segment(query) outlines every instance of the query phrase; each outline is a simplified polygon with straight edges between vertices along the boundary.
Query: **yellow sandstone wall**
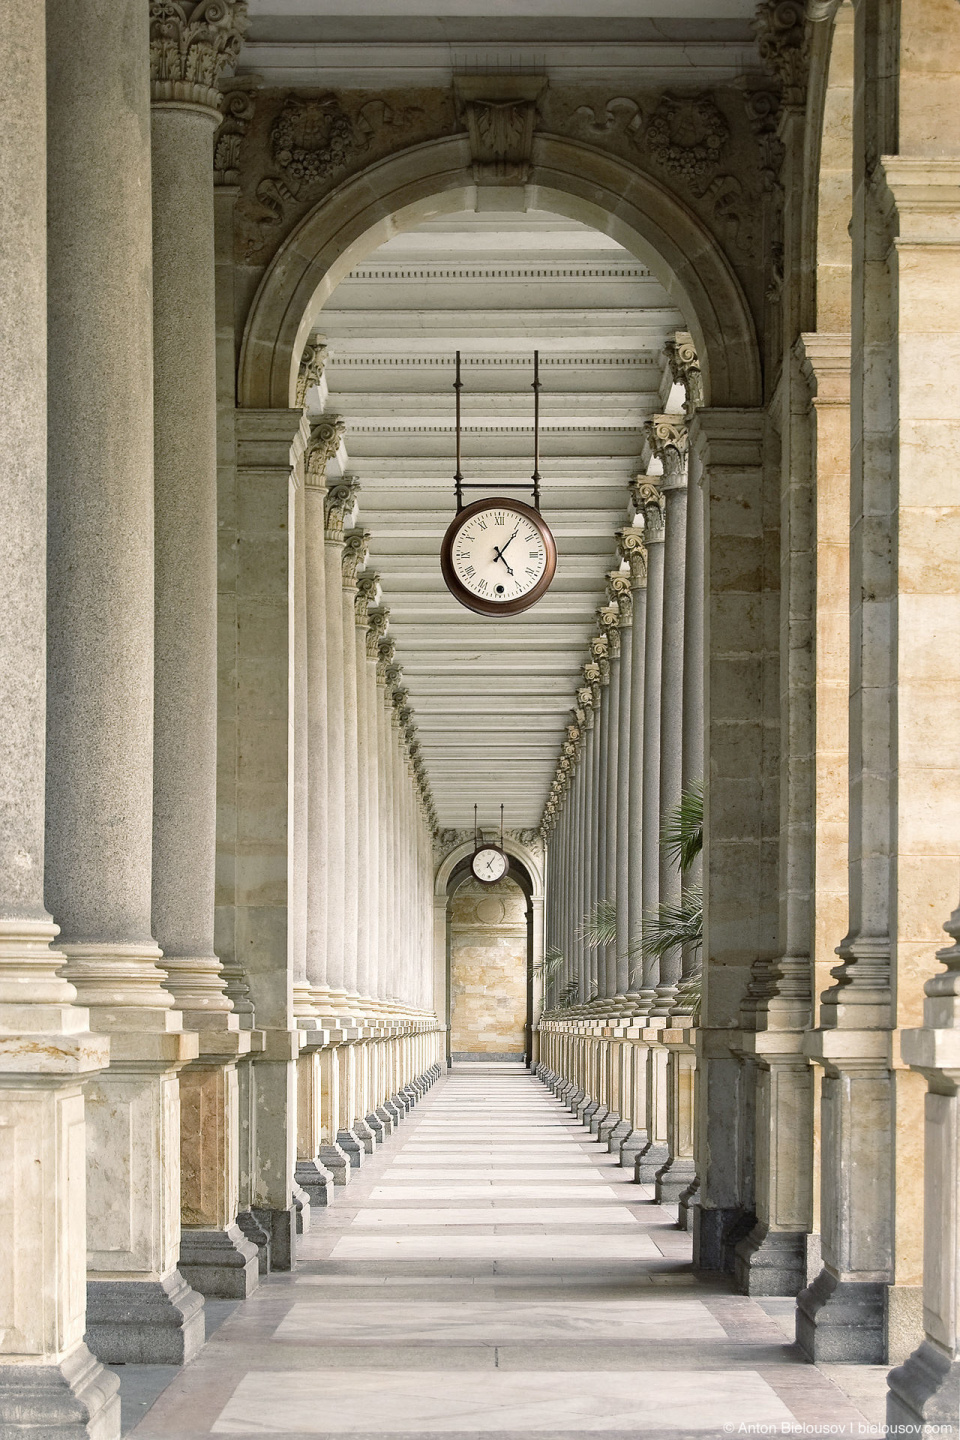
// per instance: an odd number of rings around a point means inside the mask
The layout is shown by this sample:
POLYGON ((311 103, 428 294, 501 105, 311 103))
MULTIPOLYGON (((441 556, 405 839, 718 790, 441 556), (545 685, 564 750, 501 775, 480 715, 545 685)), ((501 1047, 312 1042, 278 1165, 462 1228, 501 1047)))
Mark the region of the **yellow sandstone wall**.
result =
POLYGON ((451 1050, 453 1054, 522 1053, 525 1047, 524 1029, 527 1005, 527 948, 526 899, 518 886, 508 878, 491 887, 468 878, 459 888, 451 901, 451 1050))

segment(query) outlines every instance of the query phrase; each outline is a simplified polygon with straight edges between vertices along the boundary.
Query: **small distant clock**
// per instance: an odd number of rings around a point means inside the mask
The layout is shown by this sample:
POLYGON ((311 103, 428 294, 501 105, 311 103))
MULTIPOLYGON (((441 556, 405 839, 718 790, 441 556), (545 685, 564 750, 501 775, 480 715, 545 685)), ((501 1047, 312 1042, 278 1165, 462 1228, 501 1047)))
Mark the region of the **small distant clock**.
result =
POLYGON ((485 884, 494 884, 506 875, 508 868, 508 857, 500 847, 490 844, 485 844, 475 852, 471 863, 472 873, 477 880, 485 884))
POLYGON ((524 612, 539 600, 550 586, 556 569, 557 549, 550 529, 536 508, 515 500, 494 498, 480 500, 460 510, 448 528, 441 546, 441 568, 446 586, 460 603, 476 613, 488 616, 509 616, 524 612))

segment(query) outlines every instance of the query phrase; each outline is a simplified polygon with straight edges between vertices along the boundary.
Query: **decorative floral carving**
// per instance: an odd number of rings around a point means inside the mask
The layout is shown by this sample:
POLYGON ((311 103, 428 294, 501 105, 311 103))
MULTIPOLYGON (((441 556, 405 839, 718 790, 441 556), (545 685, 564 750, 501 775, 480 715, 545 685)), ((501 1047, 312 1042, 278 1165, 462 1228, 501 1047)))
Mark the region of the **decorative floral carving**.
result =
POLYGON ((705 92, 685 96, 668 92, 661 96, 645 131, 645 143, 652 158, 667 171, 676 175, 696 193, 702 193, 710 174, 717 166, 729 137, 729 125, 710 94, 705 92))
POLYGON ((805 100, 807 73, 807 53, 804 5, 803 0, 760 0, 756 13, 754 24, 761 61, 768 72, 778 78, 783 88, 783 103, 792 106, 802 106, 805 100))
POLYGON ((772 192, 779 184, 779 177, 784 155, 784 148, 778 134, 778 129, 782 106, 780 91, 767 84, 757 83, 751 78, 750 83, 740 87, 747 118, 752 132, 758 141, 761 159, 761 178, 765 191, 772 192))
POLYGON ((232 88, 225 94, 223 102, 224 118, 216 134, 214 144, 214 184, 222 186, 237 186, 240 182, 240 152, 243 139, 255 114, 256 95, 252 90, 240 88, 232 88))
POLYGON ((322 180, 343 163, 355 143, 354 127, 334 94, 330 93, 317 99, 304 99, 294 96, 287 98, 271 133, 271 144, 274 161, 286 175, 294 181, 296 190, 322 180))
POLYGON ((236 63, 247 24, 247 0, 149 0, 150 54, 152 97, 155 102, 174 101, 201 104, 218 110, 221 100, 218 83, 225 66, 236 63))
POLYGON ((596 136, 609 135, 618 131, 637 141, 643 126, 643 113, 637 102, 625 96, 617 96, 607 102, 601 113, 594 107, 585 105, 578 107, 575 112, 575 117, 586 131, 596 136))

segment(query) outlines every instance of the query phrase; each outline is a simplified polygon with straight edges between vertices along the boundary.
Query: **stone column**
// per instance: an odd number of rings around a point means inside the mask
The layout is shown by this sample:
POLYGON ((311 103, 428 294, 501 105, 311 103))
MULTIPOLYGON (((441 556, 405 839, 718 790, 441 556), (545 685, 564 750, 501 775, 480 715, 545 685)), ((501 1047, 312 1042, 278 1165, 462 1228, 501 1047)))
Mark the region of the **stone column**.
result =
POLYGON ((613 891, 616 899, 616 933, 614 993, 619 1011, 624 1014, 630 1003, 625 999, 630 988, 630 817, 631 781, 630 763, 633 691, 633 605, 631 576, 615 570, 609 577, 609 589, 612 601, 618 606, 619 652, 619 678, 617 744, 616 827, 613 891))
MULTIPOLYGON (((618 894, 619 781, 621 648, 619 625, 619 607, 612 603, 599 612, 607 639, 609 659, 609 678, 605 694, 607 712, 604 727, 604 739, 606 751, 604 813, 604 844, 602 853, 604 862, 603 893, 607 903, 616 907, 618 894)), ((617 941, 613 940, 601 953, 604 961, 602 996, 611 1001, 617 992, 617 941)))
POLYGON ((360 932, 359 863, 361 839, 359 810, 358 689, 355 605, 358 569, 365 563, 370 538, 364 531, 351 531, 346 536, 341 559, 343 592, 342 613, 343 639, 344 746, 342 751, 345 837, 342 867, 342 883, 344 895, 344 981, 347 994, 346 1007, 352 1014, 357 1008, 357 974, 361 945, 360 932))
POLYGON ((890 1372, 887 1421, 892 1433, 923 1435, 925 1426, 940 1425, 946 1434, 955 1427, 960 1406, 960 1236, 957 1225, 957 1197, 960 1192, 960 906, 945 927, 955 943, 938 953, 947 970, 925 983, 924 1027, 901 1032, 901 1052, 906 1062, 926 1078, 924 1161, 924 1247, 923 1292, 924 1339, 903 1365, 890 1372))
POLYGON ((245 1234, 260 1246, 267 1232, 272 1269, 289 1269, 293 1262, 296 1231, 309 1225, 309 1200, 294 1180, 297 1155, 297 1062, 307 1032, 298 1027, 292 1004, 293 981, 290 936, 292 896, 287 858, 290 844, 288 813, 293 756, 289 713, 292 627, 290 614, 291 516, 294 481, 310 436, 301 410, 236 410, 237 504, 223 523, 241 560, 230 579, 236 624, 233 636, 234 765, 242 758, 244 768, 221 782, 232 803, 233 840, 221 842, 222 857, 236 868, 232 906, 220 923, 231 928, 262 1039, 250 1079, 250 1123, 254 1129, 247 1186, 250 1209, 239 1218, 245 1234))
POLYGON ((705 919, 703 997, 697 1056, 698 1070, 696 1152, 702 1195, 694 1230, 695 1258, 703 1268, 722 1269, 728 1263, 726 1232, 742 1222, 754 1198, 742 1189, 752 1141, 752 1102, 738 1055, 740 1007, 755 960, 771 956, 776 934, 778 820, 770 802, 779 790, 771 766, 770 718, 764 695, 777 693, 778 654, 772 644, 779 598, 769 561, 778 516, 764 506, 762 458, 763 415, 759 410, 699 410, 690 423, 690 438, 702 465, 704 499, 706 687, 705 766, 713 792, 740 796, 737 805, 709 805, 704 828, 705 919), (733 553, 741 557, 733 573, 724 557, 733 553))
POLYGON ((344 638, 342 564, 345 525, 352 517, 356 507, 358 483, 351 479, 345 479, 329 488, 325 502, 326 672, 327 834, 329 865, 326 904, 326 978, 317 999, 318 1006, 334 1018, 342 1013, 346 1000, 345 941, 345 895, 342 861, 346 846, 344 757, 345 740, 344 717, 344 638))
MULTIPOLYGON (((664 532, 662 496, 658 486, 640 476, 633 486, 634 505, 638 514, 643 514, 647 572, 644 672, 643 773, 642 815, 642 908, 645 913, 656 911, 660 901, 660 752, 664 579, 664 532)), ((658 960, 644 957, 641 964, 640 1013, 648 1014, 655 1002, 659 973, 658 960)))
POLYGON ((647 589, 647 553, 642 529, 636 525, 619 530, 617 537, 619 551, 630 567, 631 610, 631 688, 629 736, 629 767, 627 860, 629 873, 628 892, 627 954, 629 969, 629 996, 631 1013, 636 1013, 641 966, 639 948, 642 936, 643 892, 643 779, 647 589))
POLYGON ((58 931, 44 905, 44 778, 47 470, 46 108, 44 7, 35 3, 8 12, 0 54, 4 80, 0 96, 0 175, 4 199, 0 233, 0 388, 4 417, 5 456, 0 478, 0 841, 0 1048, 4 1057, 0 1093, 0 1133, 3 1137, 5 1229, 10 1252, 0 1312, 0 1431, 7 1435, 88 1436, 116 1440, 120 1424, 117 1378, 102 1368, 84 1344, 86 1256, 85 1137, 83 1082, 107 1067, 110 1042, 90 1032, 88 1011, 73 1003, 76 989, 58 974, 65 957, 51 947, 58 931))
POLYGON ((578 935, 578 950, 580 957, 581 1003, 589 1002, 592 994, 594 971, 592 951, 583 938, 582 926, 594 903, 596 867, 596 761, 599 733, 599 716, 595 693, 599 688, 599 667, 594 665, 585 667, 588 672, 596 671, 596 688, 590 683, 591 707, 587 722, 587 733, 581 761, 580 811, 579 832, 580 837, 579 858, 578 905, 574 920, 578 935))
POLYGON ((154 22, 151 35, 151 160, 153 243, 155 605, 152 920, 171 990, 186 1026, 199 1032, 200 1058, 181 1073, 182 1275, 203 1295, 244 1298, 259 1282, 257 1251, 238 1230, 237 1150, 239 1126, 236 1061, 252 1044, 227 996, 214 945, 214 868, 216 845, 217 648, 217 498, 213 139, 221 120, 218 73, 239 51, 244 6, 228 2, 219 25, 196 32, 178 21, 154 22), (209 84, 193 81, 202 72, 209 84))
MULTIPOLYGON (((687 503, 687 428, 682 416, 658 415, 649 425, 652 446, 664 469, 657 485, 664 498, 663 576, 659 761, 659 798, 660 824, 679 805, 682 791, 685 558, 687 503)), ((661 956, 657 997, 650 1011, 655 1016, 670 1014, 680 976, 681 958, 679 949, 661 956)), ((659 845, 659 904, 678 908, 681 900, 681 873, 676 858, 659 845)))
POLYGON ((132 0, 76 18, 75 7, 57 0, 48 7, 49 326, 64 368, 50 392, 47 803, 46 897, 61 926, 69 976, 97 1031, 111 1034, 111 1067, 88 1086, 88 1342, 102 1360, 182 1363, 203 1341, 202 1301, 178 1272, 180 1194, 178 1069, 198 1054, 197 1035, 185 1032, 159 966, 160 952, 151 932, 153 721, 153 413, 148 12, 132 0), (104 256, 110 256, 110 284, 104 285, 104 256))

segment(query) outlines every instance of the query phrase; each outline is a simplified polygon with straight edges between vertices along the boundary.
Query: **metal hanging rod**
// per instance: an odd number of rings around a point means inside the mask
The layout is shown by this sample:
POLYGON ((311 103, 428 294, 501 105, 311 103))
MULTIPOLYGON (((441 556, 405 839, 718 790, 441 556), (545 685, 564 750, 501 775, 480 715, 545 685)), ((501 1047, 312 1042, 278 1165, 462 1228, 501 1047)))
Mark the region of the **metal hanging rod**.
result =
POLYGON ((456 353, 456 378, 453 386, 456 397, 456 468, 454 477, 456 506, 458 512, 464 508, 463 492, 467 490, 523 490, 532 489, 534 509, 540 510, 541 478, 539 466, 539 401, 541 386, 539 375, 539 350, 534 350, 534 378, 532 388, 534 392, 534 469, 530 482, 466 483, 462 474, 462 437, 461 394, 463 387, 461 375, 461 353, 458 349, 456 353))

